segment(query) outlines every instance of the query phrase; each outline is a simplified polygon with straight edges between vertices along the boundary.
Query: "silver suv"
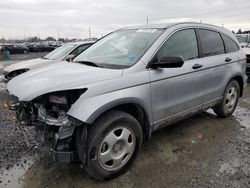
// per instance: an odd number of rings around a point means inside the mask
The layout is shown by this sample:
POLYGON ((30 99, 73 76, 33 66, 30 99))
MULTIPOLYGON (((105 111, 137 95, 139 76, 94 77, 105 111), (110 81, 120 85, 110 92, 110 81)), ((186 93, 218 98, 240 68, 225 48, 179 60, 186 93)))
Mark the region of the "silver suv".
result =
POLYGON ((94 44, 74 59, 73 63, 63 62, 27 72, 11 80, 7 86, 8 92, 19 101, 9 105, 11 109, 16 110, 17 122, 23 126, 35 126, 43 132, 45 138, 52 140, 52 155, 55 160, 61 162, 70 162, 78 159, 85 165, 89 175, 97 179, 110 179, 122 173, 131 165, 139 151, 143 142, 149 140, 153 131, 167 126, 210 108, 213 108, 218 117, 227 117, 233 113, 242 94, 247 78, 245 74, 246 64, 246 57, 234 35, 226 29, 210 25, 195 23, 179 23, 167 25, 151 25, 121 29, 111 33, 94 44))

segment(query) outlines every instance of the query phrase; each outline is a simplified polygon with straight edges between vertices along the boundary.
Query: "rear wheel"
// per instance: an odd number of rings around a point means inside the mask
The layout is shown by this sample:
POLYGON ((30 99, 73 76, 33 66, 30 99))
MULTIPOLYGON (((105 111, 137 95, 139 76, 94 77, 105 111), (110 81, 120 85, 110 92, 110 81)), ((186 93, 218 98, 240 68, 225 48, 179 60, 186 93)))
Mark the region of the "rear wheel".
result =
POLYGON ((232 115, 235 110, 238 103, 240 93, 240 89, 239 85, 237 81, 234 80, 230 82, 226 88, 226 90, 225 90, 222 102, 217 106, 214 108, 214 112, 220 117, 227 117, 231 115, 232 115))
MULTIPOLYGON (((110 179, 115 177, 126 171, 131 164, 134 160, 141 146, 142 142, 142 130, 140 125, 138 121, 132 116, 124 112, 118 111, 110 111, 97 120, 89 129, 88 133, 86 157, 86 168, 90 176, 96 179, 110 179)), ((84 156, 80 154, 79 156, 84 156)))

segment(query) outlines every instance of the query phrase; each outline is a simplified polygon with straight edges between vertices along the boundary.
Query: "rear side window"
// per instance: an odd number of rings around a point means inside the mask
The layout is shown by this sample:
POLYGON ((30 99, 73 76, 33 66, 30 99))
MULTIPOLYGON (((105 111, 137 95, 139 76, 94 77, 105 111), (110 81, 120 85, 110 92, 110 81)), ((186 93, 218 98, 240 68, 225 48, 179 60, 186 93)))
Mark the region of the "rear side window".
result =
POLYGON ((225 46, 227 54, 228 53, 239 51, 239 47, 238 46, 233 40, 226 36, 222 34, 223 35, 221 35, 224 41, 225 46))
POLYGON ((212 56, 216 55, 223 54, 225 53, 224 46, 222 39, 219 33, 212 31, 203 29, 199 29, 199 32, 201 44, 202 48, 203 56, 207 57, 208 56, 212 56))
POLYGON ((160 49, 157 54, 157 58, 159 62, 164 56, 173 57, 179 56, 183 58, 184 62, 185 61, 198 58, 198 49, 196 36, 195 31, 194 29, 185 29, 187 30, 182 30, 177 32, 170 37, 164 44, 160 49))

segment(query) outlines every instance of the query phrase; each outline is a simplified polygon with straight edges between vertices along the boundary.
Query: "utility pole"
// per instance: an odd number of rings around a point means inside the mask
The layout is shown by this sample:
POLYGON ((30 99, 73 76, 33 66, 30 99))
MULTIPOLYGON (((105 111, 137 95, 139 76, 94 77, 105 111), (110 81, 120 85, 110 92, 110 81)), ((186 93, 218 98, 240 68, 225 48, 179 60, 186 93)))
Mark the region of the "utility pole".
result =
POLYGON ((57 32, 58 38, 57 39, 61 38, 60 37, 60 30, 58 28, 57 32))
POLYGON ((89 27, 89 38, 91 38, 91 27, 89 27))
POLYGON ((147 15, 146 23, 148 26, 149 22, 148 16, 147 15))

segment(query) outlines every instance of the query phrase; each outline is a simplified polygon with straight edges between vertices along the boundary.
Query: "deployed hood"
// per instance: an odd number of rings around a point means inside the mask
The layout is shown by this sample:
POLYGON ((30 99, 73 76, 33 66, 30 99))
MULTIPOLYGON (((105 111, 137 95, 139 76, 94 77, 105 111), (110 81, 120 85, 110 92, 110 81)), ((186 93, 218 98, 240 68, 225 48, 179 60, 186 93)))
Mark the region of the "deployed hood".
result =
POLYGON ((16 63, 6 67, 4 70, 4 71, 9 72, 16 71, 14 70, 27 69, 31 69, 38 68, 44 66, 45 66, 54 62, 58 62, 54 60, 50 60, 39 58, 35 58, 37 59, 33 59, 29 60, 16 63))
POLYGON ((35 98, 44 94, 49 93, 55 91, 60 91, 64 90, 84 88, 85 84, 101 81, 109 79, 121 77, 123 71, 119 69, 107 69, 89 66, 78 63, 60 62, 60 63, 47 66, 27 72, 16 77, 9 81, 7 85, 7 89, 9 93, 19 98, 20 101, 30 101, 35 98))

